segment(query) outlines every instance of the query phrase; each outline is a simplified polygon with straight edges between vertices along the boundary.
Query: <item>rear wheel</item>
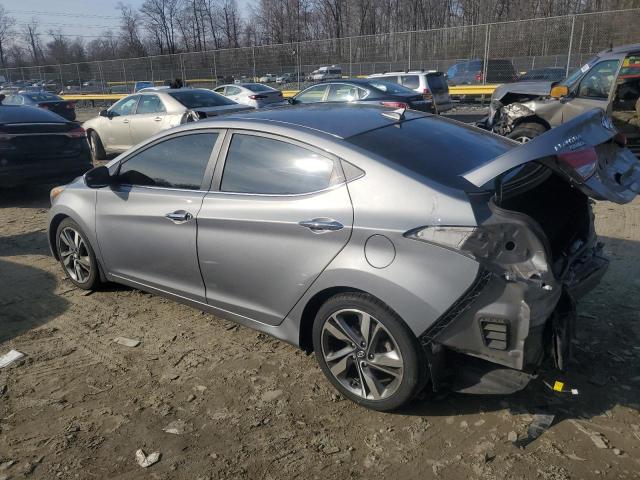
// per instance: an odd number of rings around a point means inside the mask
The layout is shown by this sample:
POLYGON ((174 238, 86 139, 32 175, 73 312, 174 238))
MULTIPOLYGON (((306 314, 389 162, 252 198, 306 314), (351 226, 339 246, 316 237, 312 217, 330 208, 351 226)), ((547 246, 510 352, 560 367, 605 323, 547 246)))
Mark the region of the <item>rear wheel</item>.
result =
POLYGON ((507 137, 520 143, 526 143, 536 137, 546 132, 548 130, 545 126, 538 123, 524 123, 517 125, 515 129, 507 135, 507 137))
POLYGON ((106 153, 103 145, 99 136, 96 131, 91 130, 89 137, 89 141, 92 154, 94 160, 98 160, 98 161, 106 159, 106 153))
POLYGON ((56 234, 56 248, 60 262, 67 276, 72 283, 78 287, 87 290, 91 290, 96 288, 100 281, 96 257, 92 248, 84 233, 77 223, 70 218, 66 218, 59 224, 56 234))
POLYGON ((426 361, 416 338, 400 318, 394 312, 381 302, 367 294, 353 292, 336 295, 323 304, 316 316, 313 329, 313 342, 317 360, 324 373, 337 390, 351 400, 374 410, 385 411, 396 409, 408 402, 418 391, 426 374, 426 361))

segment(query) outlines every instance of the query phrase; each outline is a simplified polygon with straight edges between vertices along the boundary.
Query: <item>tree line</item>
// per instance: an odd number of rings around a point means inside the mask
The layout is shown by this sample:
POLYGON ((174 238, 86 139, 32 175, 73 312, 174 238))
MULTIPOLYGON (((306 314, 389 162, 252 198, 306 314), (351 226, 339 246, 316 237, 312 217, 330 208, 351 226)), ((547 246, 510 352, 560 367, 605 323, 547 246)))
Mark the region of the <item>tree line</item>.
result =
POLYGON ((638 7, 638 0, 257 0, 241 9, 236 0, 145 0, 137 8, 123 2, 118 5, 119 28, 104 30, 97 39, 70 35, 68 31, 46 29, 37 18, 20 25, 0 4, 0 67, 59 64, 211 50, 244 46, 262 45, 438 28, 638 7))

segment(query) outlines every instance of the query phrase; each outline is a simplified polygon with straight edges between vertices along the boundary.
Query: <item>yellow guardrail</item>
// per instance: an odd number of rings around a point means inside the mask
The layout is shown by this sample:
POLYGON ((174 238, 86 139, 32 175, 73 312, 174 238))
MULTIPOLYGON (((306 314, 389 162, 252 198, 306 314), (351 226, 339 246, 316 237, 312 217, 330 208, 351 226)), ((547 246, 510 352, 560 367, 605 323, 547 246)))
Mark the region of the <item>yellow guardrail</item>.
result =
MULTIPOLYGON (((500 84, 491 84, 483 85, 470 85, 450 86, 449 89, 450 95, 455 96, 483 96, 481 95, 491 96, 494 91, 500 84)), ((128 95, 124 94, 65 94, 60 96, 66 100, 78 101, 107 100, 118 100, 128 95)), ((300 90, 283 90, 282 93, 284 98, 289 98, 295 96, 300 90)))

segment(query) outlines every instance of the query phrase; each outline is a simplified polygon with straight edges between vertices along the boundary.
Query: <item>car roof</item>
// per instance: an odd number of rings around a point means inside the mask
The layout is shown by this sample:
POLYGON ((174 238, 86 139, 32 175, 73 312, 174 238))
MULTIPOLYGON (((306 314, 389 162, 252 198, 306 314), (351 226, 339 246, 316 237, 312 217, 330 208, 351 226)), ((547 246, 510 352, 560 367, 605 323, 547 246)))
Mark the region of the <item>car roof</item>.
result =
MULTIPOLYGON (((318 104, 296 105, 282 108, 262 109, 235 114, 231 113, 220 117, 200 121, 193 124, 201 126, 205 123, 222 123, 226 120, 232 120, 236 122, 246 123, 253 128, 258 124, 270 124, 277 123, 294 127, 315 130, 338 138, 345 139, 372 130, 390 125, 395 121, 382 115, 385 112, 390 112, 389 108, 370 105, 336 104, 318 104)), ((425 113, 413 111, 405 111, 405 119, 407 120, 430 115, 425 113)))
POLYGON ((631 44, 619 46, 609 49, 603 51, 598 54, 598 56, 605 56, 608 54, 639 52, 640 50, 640 42, 635 44, 631 44))
POLYGON ((420 70, 398 71, 392 71, 380 73, 375 73, 369 76, 371 77, 378 77, 394 75, 417 75, 433 73, 438 73, 438 70, 429 69, 427 70, 420 70))

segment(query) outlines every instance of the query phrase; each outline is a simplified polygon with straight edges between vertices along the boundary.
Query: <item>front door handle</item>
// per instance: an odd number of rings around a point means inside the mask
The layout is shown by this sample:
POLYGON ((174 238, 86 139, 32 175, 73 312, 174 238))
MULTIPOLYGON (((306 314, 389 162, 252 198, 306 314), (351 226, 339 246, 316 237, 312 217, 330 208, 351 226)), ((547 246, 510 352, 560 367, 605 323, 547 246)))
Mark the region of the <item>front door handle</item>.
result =
POLYGON ((156 118, 155 116, 153 120, 157 122, 158 122, 162 121, 162 117, 158 116, 156 118))
POLYGON ((328 231, 336 231, 340 230, 344 228, 343 224, 333 219, 327 218, 315 218, 311 220, 307 220, 299 222, 299 225, 307 228, 314 232, 318 233, 328 231))
POLYGON ((123 118, 122 123, 127 124, 129 123, 129 120, 128 119, 124 119, 123 118))
POLYGON ((186 211, 182 210, 178 210, 167 214, 164 216, 177 224, 179 224, 187 222, 193 218, 192 214, 186 211))

